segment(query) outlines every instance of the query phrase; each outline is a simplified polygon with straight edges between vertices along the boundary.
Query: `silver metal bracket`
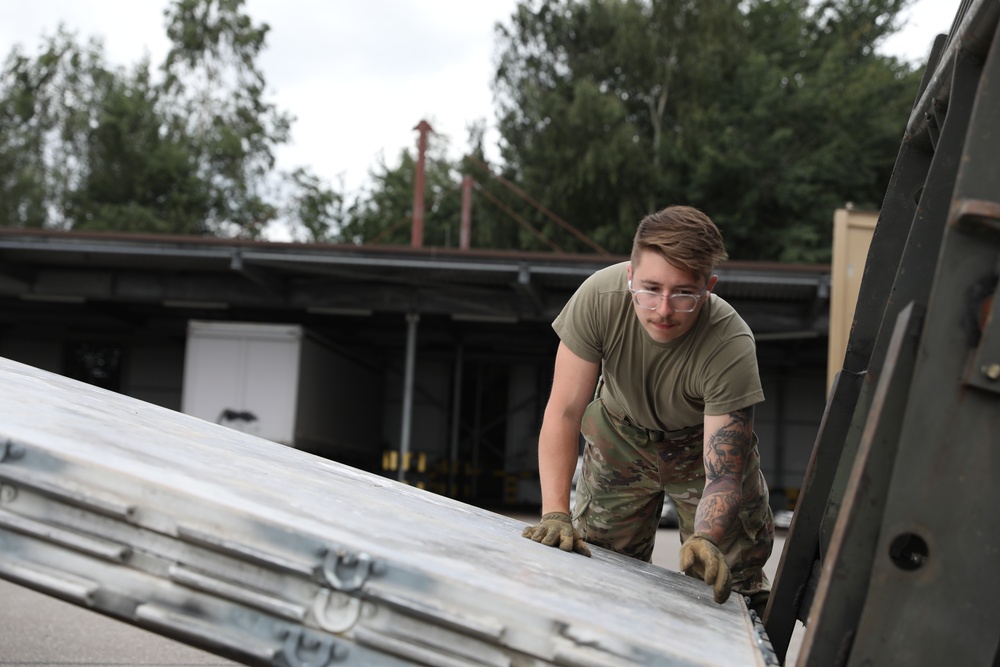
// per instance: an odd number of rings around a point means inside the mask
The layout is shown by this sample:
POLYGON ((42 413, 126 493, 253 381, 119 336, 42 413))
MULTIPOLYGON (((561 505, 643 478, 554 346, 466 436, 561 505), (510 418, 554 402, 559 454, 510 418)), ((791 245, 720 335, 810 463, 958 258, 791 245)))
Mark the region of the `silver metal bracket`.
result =
POLYGON ((366 553, 362 552, 356 553, 340 548, 330 548, 326 552, 322 566, 322 572, 325 580, 333 589, 344 592, 350 592, 360 589, 371 575, 378 575, 384 571, 384 567, 375 561, 366 553))
POLYGON ((287 631, 280 655, 289 667, 324 667, 334 661, 344 659, 348 651, 328 637, 309 637, 299 628, 294 628, 287 631), (304 653, 311 654, 306 658, 302 657, 304 653))

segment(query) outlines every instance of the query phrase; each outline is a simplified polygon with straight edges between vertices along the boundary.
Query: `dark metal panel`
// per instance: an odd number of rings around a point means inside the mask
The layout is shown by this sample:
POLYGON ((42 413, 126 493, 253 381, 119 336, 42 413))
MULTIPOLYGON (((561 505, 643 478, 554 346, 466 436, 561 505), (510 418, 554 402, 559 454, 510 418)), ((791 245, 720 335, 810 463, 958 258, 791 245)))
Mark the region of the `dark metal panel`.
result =
POLYGON ((854 457, 846 491, 830 544, 823 557, 822 573, 806 624, 806 630, 796 663, 812 667, 834 667, 844 664, 859 628, 857 624, 865 600, 884 507, 902 426, 901 420, 910 386, 923 319, 923 307, 912 303, 900 313, 894 329, 858 450, 854 457))
POLYGON ((843 368, 828 405, 785 548, 765 622, 778 655, 783 658, 795 619, 805 620, 810 611, 814 583, 841 511, 841 505, 885 358, 890 331, 901 308, 911 301, 926 303, 937 264, 939 242, 962 152, 965 131, 980 74, 977 61, 957 46, 970 41, 982 50, 982 23, 996 12, 983 1, 961 11, 943 57, 944 41, 938 40, 918 99, 890 183, 868 257, 843 368))
POLYGON ((906 410, 900 450, 893 476, 865 610, 859 622, 866 630, 855 643, 851 665, 883 664, 890 658, 904 664, 991 665, 1000 635, 996 620, 1000 612, 1000 589, 995 578, 984 574, 993 570, 1000 554, 1000 536, 997 532, 996 509, 1000 504, 1000 461, 997 457, 1000 411, 996 394, 961 386, 973 346, 963 322, 983 307, 981 285, 985 278, 995 284, 997 245, 969 235, 950 234, 946 237, 944 255, 949 266, 937 282, 926 320, 939 325, 926 327, 914 381, 916 390, 906 410))
POLYGON ((971 359, 989 359, 998 345, 993 305, 1000 266, 1000 187, 996 177, 1000 143, 1000 35, 996 36, 981 78, 930 302, 893 474, 867 600, 859 624, 866 629, 855 642, 849 665, 896 663, 994 665, 1000 634, 1000 582, 985 573, 994 570, 1000 551, 996 509, 1000 504, 1000 457, 1000 395, 969 381, 971 359))
POLYGON ((902 308, 913 302, 926 307, 937 267, 942 239, 966 139, 966 134, 982 69, 982 63, 960 54, 954 63, 953 88, 950 95, 949 110, 938 117, 942 127, 923 188, 918 190, 920 199, 908 234, 897 239, 903 251, 891 286, 882 308, 878 334, 873 345, 865 378, 843 448, 840 463, 831 488, 820 539, 820 551, 824 554, 831 538, 862 434, 868 420, 868 410, 881 375, 892 333, 902 308))
POLYGON ((776 577, 765 613, 764 624, 778 658, 783 664, 797 619, 803 621, 807 617, 818 579, 820 566, 818 537, 829 487, 840 458, 840 447, 846 434, 860 388, 863 376, 842 371, 835 378, 802 485, 799 498, 780 558, 776 577))
POLYGON ((838 466, 842 465, 842 454, 866 376, 887 301, 902 258, 904 247, 916 209, 916 196, 926 179, 931 157, 916 150, 904 140, 871 244, 842 371, 835 382, 801 490, 794 519, 788 534, 764 622, 777 652, 783 660, 796 620, 805 620, 809 612, 809 584, 819 576, 814 570, 821 556, 820 537, 838 466))
MULTIPOLYGON (((1000 206, 998 202, 1000 139, 1000 49, 993 47, 986 68, 980 68, 987 20, 990 32, 998 28, 994 3, 974 2, 964 7, 931 83, 922 89, 920 136, 907 139, 935 153, 911 229, 892 232, 880 246, 878 230, 870 253, 848 352, 814 451, 814 462, 784 554, 766 620, 777 653, 784 656, 785 629, 794 619, 784 605, 810 614, 799 665, 948 664, 988 665, 994 663, 1000 632, 995 623, 1000 589, 992 577, 984 577, 1000 553, 994 510, 1000 500, 994 481, 1000 472, 995 455, 1000 415, 993 375, 1000 380, 1000 332, 992 323, 992 303, 1000 267, 1000 206), (903 304, 929 302, 918 354, 905 354, 903 342, 889 343, 888 331, 903 304), (832 462, 841 446, 838 475, 826 489, 815 466, 832 462), (853 401, 839 385, 864 375, 853 401), (892 290, 886 294, 879 275, 889 267, 895 275, 892 290), (824 506, 825 523, 816 522, 816 507, 824 506), (832 534, 828 549, 821 537, 832 534)), ((914 212, 896 180, 890 185, 879 226, 890 216, 914 212)), ((895 171, 902 172, 909 157, 902 151, 895 171)), ((910 324, 911 347, 916 335, 910 324)))

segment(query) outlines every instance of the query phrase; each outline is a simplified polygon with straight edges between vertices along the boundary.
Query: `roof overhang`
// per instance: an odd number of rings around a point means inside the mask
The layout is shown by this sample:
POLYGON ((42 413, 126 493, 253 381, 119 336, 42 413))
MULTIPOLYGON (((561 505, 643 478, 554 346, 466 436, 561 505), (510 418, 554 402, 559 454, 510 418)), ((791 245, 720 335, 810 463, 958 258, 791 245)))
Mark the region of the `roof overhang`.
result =
MULTIPOLYGON (((361 316, 415 313, 424 316, 439 316, 458 322, 549 324, 582 281, 598 269, 629 258, 618 257, 424 248, 262 242, 198 237, 86 233, 0 229, 0 299, 8 300, 5 319, 18 316, 12 302, 35 308, 83 304, 150 309, 186 309, 197 313, 222 310, 278 314, 294 319, 295 312, 319 316, 361 316)), ((760 338, 826 336, 830 266, 743 262, 730 262, 720 267, 716 293, 735 305, 760 338)))

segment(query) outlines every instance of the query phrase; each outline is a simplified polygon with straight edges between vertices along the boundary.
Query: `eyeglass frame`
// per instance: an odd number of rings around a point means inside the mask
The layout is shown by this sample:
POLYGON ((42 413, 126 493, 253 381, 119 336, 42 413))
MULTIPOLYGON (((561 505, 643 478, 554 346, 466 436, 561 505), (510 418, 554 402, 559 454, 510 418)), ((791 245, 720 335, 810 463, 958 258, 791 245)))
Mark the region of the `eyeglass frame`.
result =
POLYGON ((658 309, 663 301, 670 302, 674 297, 691 298, 695 299, 693 306, 687 310, 675 308, 671 302, 671 308, 674 312, 681 313, 689 313, 693 312, 697 309, 698 303, 707 291, 707 286, 698 294, 672 294, 666 295, 650 290, 634 290, 632 287, 632 279, 628 280, 628 290, 632 296, 632 300, 636 307, 646 310, 654 311, 658 309), (660 300, 656 306, 650 307, 641 305, 638 301, 638 293, 656 295, 660 300))

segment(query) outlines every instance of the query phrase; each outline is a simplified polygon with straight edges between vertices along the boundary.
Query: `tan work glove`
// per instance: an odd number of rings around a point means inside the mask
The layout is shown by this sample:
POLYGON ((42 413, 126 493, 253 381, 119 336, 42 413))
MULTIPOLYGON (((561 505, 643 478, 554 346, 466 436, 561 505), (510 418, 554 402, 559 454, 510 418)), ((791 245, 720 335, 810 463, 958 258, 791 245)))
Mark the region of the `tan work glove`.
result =
POLYGON ((560 512, 552 512, 542 516, 539 524, 532 526, 527 526, 522 532, 522 536, 549 546, 556 546, 565 551, 574 551, 590 558, 591 554, 580 534, 574 527, 568 514, 560 512))
POLYGON ((682 571, 688 574, 692 573, 713 587, 715 603, 722 604, 727 600, 730 594, 732 585, 732 577, 723 555, 710 536, 703 533, 696 533, 686 540, 681 547, 680 556, 680 567, 682 571))

